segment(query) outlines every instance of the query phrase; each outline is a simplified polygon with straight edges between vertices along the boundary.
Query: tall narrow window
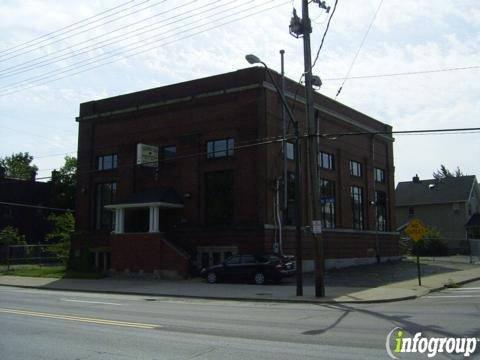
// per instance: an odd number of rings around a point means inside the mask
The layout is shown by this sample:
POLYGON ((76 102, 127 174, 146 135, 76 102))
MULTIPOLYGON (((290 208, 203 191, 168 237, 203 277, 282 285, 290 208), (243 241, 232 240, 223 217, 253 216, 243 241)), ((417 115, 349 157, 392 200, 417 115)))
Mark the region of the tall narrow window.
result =
POLYGON ((335 192, 335 182, 330 180, 320 179, 320 199, 321 215, 322 227, 328 229, 335 228, 335 205, 336 201, 335 192))
POLYGON ((350 175, 353 176, 361 177, 362 175, 362 164, 356 161, 350 160, 349 164, 350 166, 350 175))
POLYGON ((163 160, 171 160, 176 158, 177 150, 176 145, 172 145, 170 146, 166 146, 162 149, 163 151, 163 160))
POLYGON ((324 152, 320 152, 319 160, 319 164, 322 169, 333 170, 334 170, 334 155, 324 152))
POLYGON ((234 138, 228 138, 226 139, 213 140, 207 142, 207 159, 221 158, 225 158, 232 157, 234 152, 234 138))
POLYGON ((103 207, 112 203, 115 199, 116 191, 116 187, 117 187, 115 182, 111 182, 109 183, 105 183, 97 184, 95 190, 95 228, 98 230, 113 230, 114 226, 114 212, 106 209, 103 207))
POLYGON ((208 225, 227 225, 233 223, 234 194, 233 191, 233 173, 232 169, 227 171, 218 171, 205 173, 205 220, 208 225))
POLYGON ((295 173, 291 172, 287 172, 287 185, 288 183, 287 192, 287 206, 286 225, 295 225, 296 208, 295 185, 295 173))
POLYGON ((357 186, 350 186, 351 193, 352 213, 352 225, 353 229, 363 230, 363 197, 362 188, 357 186))
POLYGON ((109 154, 107 155, 98 156, 97 158, 97 170, 108 170, 117 168, 117 154, 109 154))
POLYGON ((293 160, 295 159, 294 155, 294 144, 289 142, 286 142, 286 158, 289 160, 293 160))
POLYGON ((384 192, 377 191, 375 193, 376 215, 376 221, 377 231, 386 231, 387 223, 387 216, 386 197, 386 193, 384 192))
POLYGON ((374 178, 375 182, 380 183, 385 183, 385 172, 384 170, 379 168, 375 168, 374 171, 374 178))

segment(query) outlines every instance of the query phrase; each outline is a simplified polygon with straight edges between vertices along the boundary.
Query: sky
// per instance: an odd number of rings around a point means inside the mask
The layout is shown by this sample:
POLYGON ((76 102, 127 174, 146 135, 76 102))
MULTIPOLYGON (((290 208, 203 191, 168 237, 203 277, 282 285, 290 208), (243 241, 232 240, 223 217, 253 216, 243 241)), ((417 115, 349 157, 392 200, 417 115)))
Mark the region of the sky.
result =
MULTIPOLYGON (((202 0, 192 1, 156 0, 83 0, 69 1, 47 0, 0 0, 0 149, 0 158, 18 152, 30 152, 39 169, 38 178, 48 177, 53 169, 62 166, 65 155, 76 156, 78 126, 76 122, 80 103, 232 71, 250 66, 245 60, 245 54, 254 53, 276 71, 280 70, 280 49, 285 49, 285 72, 290 79, 298 80, 303 70, 303 42, 291 36, 288 30, 293 7, 301 17, 301 0, 202 0)), ((334 99, 343 79, 348 76, 336 100, 393 127, 394 131, 425 129, 480 127, 480 3, 476 0, 339 0, 313 72, 324 81, 319 93, 334 99), (399 73, 412 73, 408 75, 392 76, 399 73)), ((396 136, 394 145, 395 181, 409 181, 415 174, 427 179, 443 164, 452 171, 458 166, 467 175, 480 175, 480 132, 396 136)), ((331 9, 328 14, 315 3, 310 3, 310 17, 312 21, 311 47, 314 58, 336 0, 325 0, 331 9)))

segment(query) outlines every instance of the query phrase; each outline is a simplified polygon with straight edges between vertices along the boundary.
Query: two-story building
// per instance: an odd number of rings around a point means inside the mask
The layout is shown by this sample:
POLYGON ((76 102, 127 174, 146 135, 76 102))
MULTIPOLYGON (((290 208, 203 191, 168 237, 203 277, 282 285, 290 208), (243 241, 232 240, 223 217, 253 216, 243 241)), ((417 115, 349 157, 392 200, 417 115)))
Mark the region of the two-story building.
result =
POLYGON ((469 249, 468 239, 468 232, 472 232, 472 238, 478 236, 480 228, 478 221, 480 210, 480 189, 476 177, 472 176, 449 177, 442 179, 421 179, 417 176, 413 177, 412 181, 400 182, 396 189, 396 210, 398 222, 401 228, 412 218, 418 218, 426 225, 438 229, 442 237, 446 242, 451 253, 468 253, 469 249))
MULTIPOLYGON (((284 179, 282 104, 264 68, 249 68, 233 72, 81 104, 78 119, 79 126, 75 253, 78 257, 81 251, 90 251, 95 257, 96 266, 104 269, 186 274, 189 260, 199 268, 220 262, 231 254, 280 251, 294 255, 295 162, 292 143, 286 146, 286 179, 284 179), (288 189, 284 198, 284 183, 288 189)), ((330 133, 328 137, 321 137, 319 157, 323 235, 327 267, 349 265, 397 258, 399 254, 394 209, 394 172, 391 127, 318 93, 315 97, 315 112, 321 134, 330 133)), ((306 141, 302 137, 300 150, 303 224, 305 270, 312 269, 312 246, 306 207, 311 197, 306 191, 306 141)), ((286 78, 286 96, 300 125, 301 133, 305 132, 304 88, 286 78)))

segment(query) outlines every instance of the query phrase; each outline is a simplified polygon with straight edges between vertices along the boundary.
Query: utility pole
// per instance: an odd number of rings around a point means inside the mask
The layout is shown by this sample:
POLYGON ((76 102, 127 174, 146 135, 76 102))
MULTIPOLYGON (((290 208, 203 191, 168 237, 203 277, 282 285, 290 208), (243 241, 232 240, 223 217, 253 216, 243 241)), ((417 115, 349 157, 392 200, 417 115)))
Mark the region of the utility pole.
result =
MULTIPOLYGON (((324 264, 323 243, 321 225, 319 168, 318 157, 319 151, 317 139, 318 130, 314 115, 314 104, 313 81, 311 58, 310 34, 312 30, 309 14, 308 0, 302 0, 302 19, 300 20, 297 15, 295 9, 290 26, 290 33, 297 37, 303 37, 304 57, 305 93, 306 103, 306 124, 308 137, 307 146, 307 160, 308 164, 307 173, 309 184, 308 191, 311 197, 311 203, 309 207, 310 213, 311 227, 313 238, 314 262, 315 286, 315 297, 325 297, 324 264)), ((316 0, 311 1, 328 11, 324 1, 316 0)))

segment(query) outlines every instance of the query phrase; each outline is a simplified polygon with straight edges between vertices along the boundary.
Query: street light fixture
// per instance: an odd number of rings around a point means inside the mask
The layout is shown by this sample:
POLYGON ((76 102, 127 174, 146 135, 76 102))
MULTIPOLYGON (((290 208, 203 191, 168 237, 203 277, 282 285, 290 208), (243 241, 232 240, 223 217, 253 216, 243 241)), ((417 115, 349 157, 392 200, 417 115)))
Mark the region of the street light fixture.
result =
POLYGON ((245 55, 245 59, 251 64, 263 64, 270 79, 280 97, 282 103, 287 112, 289 119, 293 126, 294 130, 294 147, 295 169, 295 197, 296 201, 295 212, 296 234, 296 296, 303 296, 303 280, 302 249, 301 220, 301 207, 300 184, 300 172, 299 141, 300 135, 299 137, 298 121, 296 121, 283 93, 279 88, 268 66, 256 56, 252 54, 245 55))

